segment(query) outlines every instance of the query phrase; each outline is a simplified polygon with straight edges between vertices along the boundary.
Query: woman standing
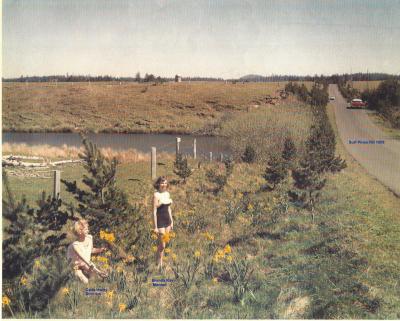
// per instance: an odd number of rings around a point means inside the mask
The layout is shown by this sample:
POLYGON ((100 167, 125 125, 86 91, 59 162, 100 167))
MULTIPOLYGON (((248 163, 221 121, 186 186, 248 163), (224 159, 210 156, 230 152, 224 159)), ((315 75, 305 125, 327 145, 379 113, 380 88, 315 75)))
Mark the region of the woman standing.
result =
POLYGON ((157 232, 159 242, 156 259, 157 261, 157 266, 160 270, 162 267, 162 263, 164 251, 166 243, 162 239, 164 234, 170 232, 173 228, 173 221, 171 208, 172 200, 168 191, 168 182, 166 177, 162 176, 157 179, 154 185, 155 191, 153 199, 153 208, 154 230, 156 234, 157 232))

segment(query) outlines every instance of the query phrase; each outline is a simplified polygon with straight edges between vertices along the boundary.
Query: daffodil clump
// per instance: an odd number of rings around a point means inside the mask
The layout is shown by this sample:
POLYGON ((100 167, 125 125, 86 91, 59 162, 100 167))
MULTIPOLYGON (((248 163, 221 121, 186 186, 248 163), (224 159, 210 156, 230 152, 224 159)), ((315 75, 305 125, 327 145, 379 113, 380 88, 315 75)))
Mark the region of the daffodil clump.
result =
POLYGON ((116 239, 114 233, 108 233, 103 230, 100 230, 100 239, 107 241, 107 242, 112 244, 113 243, 114 243, 116 239))
POLYGON ((210 241, 214 241, 214 236, 208 232, 205 232, 201 234, 203 235, 201 236, 205 237, 206 240, 210 241))
POLYGON ((22 276, 20 280, 20 284, 24 286, 26 286, 28 282, 28 279, 24 276, 22 276))
POLYGON ((176 237, 176 236, 175 232, 171 232, 173 231, 165 233, 164 233, 161 238, 162 242, 167 243, 169 243, 171 240, 172 239, 176 237))
POLYGON ((125 311, 127 306, 125 305, 127 304, 121 303, 120 303, 118 307, 119 307, 119 311, 120 313, 125 311))
POLYGON ((61 292, 64 296, 69 294, 70 290, 69 292, 69 288, 65 287, 61 290, 61 292))
POLYGON ((222 249, 218 249, 214 255, 212 261, 216 263, 218 263, 224 260, 224 259, 229 263, 231 263, 233 259, 234 258, 230 255, 232 251, 232 250, 229 244, 228 244, 222 249))
POLYGON ((4 295, 2 298, 2 302, 3 306, 5 306, 10 305, 11 301, 8 297, 9 296, 4 295))

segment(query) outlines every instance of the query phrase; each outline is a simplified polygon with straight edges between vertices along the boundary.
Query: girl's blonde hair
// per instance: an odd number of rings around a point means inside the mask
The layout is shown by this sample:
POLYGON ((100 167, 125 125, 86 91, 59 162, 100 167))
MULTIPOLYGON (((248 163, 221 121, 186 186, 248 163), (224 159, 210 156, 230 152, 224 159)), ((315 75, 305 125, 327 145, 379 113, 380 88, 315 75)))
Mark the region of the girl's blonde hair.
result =
POLYGON ((76 221, 74 225, 74 229, 73 231, 76 236, 77 236, 81 235, 84 228, 88 226, 88 222, 84 219, 79 219, 81 220, 76 221))

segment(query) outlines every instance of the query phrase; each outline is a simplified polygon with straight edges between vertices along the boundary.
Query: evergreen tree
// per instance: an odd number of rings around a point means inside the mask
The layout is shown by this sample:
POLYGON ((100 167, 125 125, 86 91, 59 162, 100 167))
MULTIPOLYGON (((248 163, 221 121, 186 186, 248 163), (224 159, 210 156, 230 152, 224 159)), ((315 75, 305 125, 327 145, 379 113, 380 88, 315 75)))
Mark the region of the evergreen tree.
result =
POLYGON ((255 149, 252 146, 248 145, 247 145, 245 150, 241 158, 242 158, 242 161, 248 163, 253 163, 255 161, 256 155, 255 149))
POLYGON ((282 157, 284 161, 285 160, 288 165, 289 168, 293 167, 292 166, 293 160, 294 160, 296 156, 297 150, 292 138, 290 136, 285 139, 284 146, 282 153, 282 157))
MULTIPOLYGON (((60 226, 62 227, 64 223, 56 224, 42 219, 48 217, 46 213, 50 212, 47 201, 44 201, 47 206, 42 206, 37 210, 28 206, 25 198, 16 203, 10 188, 6 173, 3 171, 3 181, 5 192, 3 200, 3 214, 8 223, 4 229, 5 235, 3 242, 3 287, 9 288, 14 302, 19 302, 14 307, 14 311, 33 312, 43 310, 47 305, 49 301, 67 281, 71 272, 65 258, 65 253, 53 251, 60 248, 59 243, 49 237, 53 236, 58 240, 60 226)), ((54 209, 59 207, 55 206, 49 206, 54 209)), ((58 218, 57 213, 53 212, 58 218)))
POLYGON ((234 163, 232 158, 231 157, 227 157, 224 161, 225 173, 218 173, 215 169, 211 169, 206 172, 206 176, 210 182, 216 185, 216 188, 214 189, 214 193, 217 194, 221 191, 222 191, 224 187, 227 183, 229 178, 232 174, 233 173, 234 163))
POLYGON ((320 196, 320 191, 324 187, 326 182, 325 173, 330 172, 338 172, 346 167, 345 161, 339 157, 335 157, 335 137, 331 126, 324 110, 320 108, 320 112, 315 112, 315 123, 318 125, 312 126, 310 135, 306 143, 306 153, 300 161, 298 167, 292 171, 292 176, 294 180, 294 186, 303 192, 290 191, 289 195, 293 201, 298 202, 313 212, 315 204, 320 196))
POLYGON ((174 173, 183 179, 183 183, 185 184, 186 183, 186 179, 192 175, 192 170, 189 166, 187 160, 187 158, 184 158, 181 153, 176 154, 176 158, 174 164, 174 173))
POLYGON ((129 203, 126 194, 116 186, 116 171, 117 161, 115 158, 111 160, 105 158, 97 147, 91 142, 87 138, 83 137, 83 144, 85 148, 85 152, 79 156, 84 160, 84 167, 89 174, 83 176, 82 182, 87 188, 79 188, 76 182, 61 181, 67 186, 67 191, 73 194, 79 205, 77 210, 82 217, 88 220, 92 234, 97 234, 102 230, 108 230, 116 234, 120 243, 126 251, 131 250, 135 247, 135 254, 140 256, 148 250, 148 244, 150 241, 149 228, 140 207, 134 206, 129 203))
POLYGON ((268 162, 268 165, 263 176, 266 181, 270 184, 271 189, 275 189, 276 186, 286 178, 288 169, 287 170, 287 165, 285 160, 280 157, 276 156, 272 156, 268 162))

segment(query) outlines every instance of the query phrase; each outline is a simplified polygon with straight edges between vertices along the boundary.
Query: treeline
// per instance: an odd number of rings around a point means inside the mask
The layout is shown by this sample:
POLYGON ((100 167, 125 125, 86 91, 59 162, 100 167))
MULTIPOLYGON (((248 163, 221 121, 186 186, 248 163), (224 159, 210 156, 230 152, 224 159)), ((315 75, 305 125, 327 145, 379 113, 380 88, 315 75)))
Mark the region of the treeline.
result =
POLYGON ((318 82, 325 81, 329 83, 333 83, 337 84, 341 81, 347 82, 351 80, 356 81, 366 81, 381 80, 385 80, 393 78, 396 79, 400 79, 400 75, 392 75, 384 73, 357 73, 349 74, 344 74, 322 75, 316 75, 312 76, 308 75, 304 76, 292 75, 273 75, 269 76, 253 75, 249 75, 239 78, 240 81, 267 82, 296 81, 305 81, 318 82))
MULTIPOLYGON (((161 82, 174 81, 176 77, 164 77, 158 76, 151 74, 146 73, 143 77, 138 72, 135 77, 115 77, 108 75, 97 76, 83 75, 62 75, 40 76, 22 76, 18 78, 2 78, 2 82, 110 82, 114 81, 119 82, 161 82)), ((199 77, 181 77, 182 81, 225 81, 221 78, 209 77, 199 77)))
POLYGON ((108 82, 113 81, 136 82, 167 81, 173 80, 173 78, 163 78, 159 76, 158 77, 152 74, 147 74, 142 78, 139 73, 134 77, 115 77, 108 75, 99 76, 81 75, 62 75, 40 76, 22 76, 18 78, 2 78, 2 82, 108 82))
POLYGON ((381 82, 377 89, 373 90, 366 90, 360 95, 363 100, 368 102, 368 107, 376 111, 386 118, 395 128, 400 128, 400 84, 399 80, 392 79, 381 82))

